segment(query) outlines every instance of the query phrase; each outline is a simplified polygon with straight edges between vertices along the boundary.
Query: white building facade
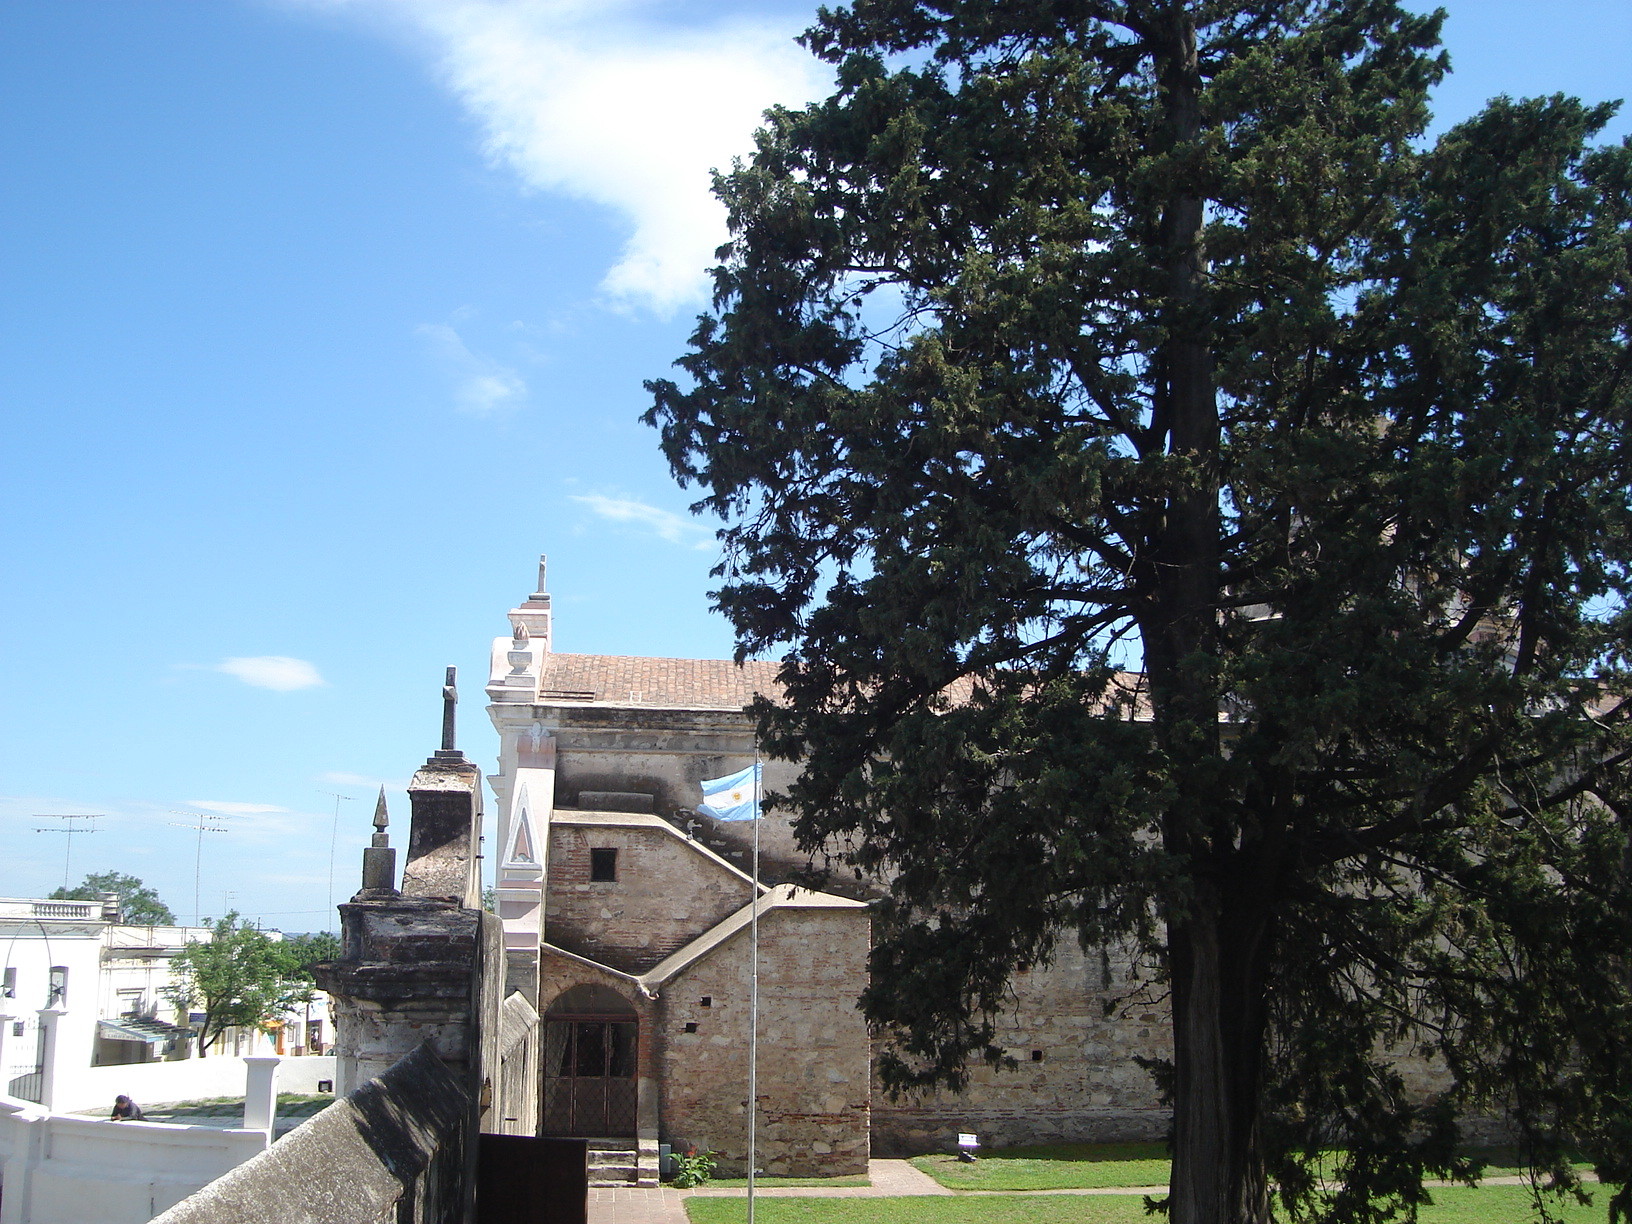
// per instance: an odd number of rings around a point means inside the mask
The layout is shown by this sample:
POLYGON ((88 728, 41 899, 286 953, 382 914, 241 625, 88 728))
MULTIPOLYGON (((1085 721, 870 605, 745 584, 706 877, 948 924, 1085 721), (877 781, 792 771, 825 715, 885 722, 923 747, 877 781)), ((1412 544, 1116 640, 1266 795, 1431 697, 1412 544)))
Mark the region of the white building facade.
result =
MULTIPOLYGON (((117 902, 0 898, 0 1093, 23 1101, 50 1102, 53 1077, 82 1079, 80 1072, 95 1068, 186 1060, 196 1056, 193 1028, 203 1015, 181 1015, 168 995, 177 980, 173 960, 189 942, 208 942, 214 933, 209 927, 137 926, 118 923, 117 902)), ((258 1029, 230 1029, 207 1050, 208 1056, 317 1055, 327 1053, 333 1040, 327 997, 316 991, 312 1002, 298 1005, 263 1032, 258 1029)))

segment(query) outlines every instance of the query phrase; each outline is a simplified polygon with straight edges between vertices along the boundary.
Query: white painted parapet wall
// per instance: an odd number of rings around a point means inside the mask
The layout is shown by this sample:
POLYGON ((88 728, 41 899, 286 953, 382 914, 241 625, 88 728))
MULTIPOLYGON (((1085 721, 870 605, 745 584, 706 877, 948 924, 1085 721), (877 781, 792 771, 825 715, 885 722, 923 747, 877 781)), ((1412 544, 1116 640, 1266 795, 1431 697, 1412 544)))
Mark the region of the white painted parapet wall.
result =
POLYGON ((110 1109, 115 1095, 126 1094, 143 1106, 202 1097, 236 1096, 248 1092, 246 1126, 232 1129, 76 1117, 0 1094, 0 1224, 143 1224, 269 1147, 276 1092, 313 1094, 319 1080, 335 1077, 334 1056, 279 1059, 270 1057, 200 1059, 84 1069, 56 1087, 65 1109, 110 1109))
POLYGON ((142 1224, 268 1147, 268 1131, 110 1121, 50 1114, 34 1105, 0 1097, 0 1224, 142 1224))

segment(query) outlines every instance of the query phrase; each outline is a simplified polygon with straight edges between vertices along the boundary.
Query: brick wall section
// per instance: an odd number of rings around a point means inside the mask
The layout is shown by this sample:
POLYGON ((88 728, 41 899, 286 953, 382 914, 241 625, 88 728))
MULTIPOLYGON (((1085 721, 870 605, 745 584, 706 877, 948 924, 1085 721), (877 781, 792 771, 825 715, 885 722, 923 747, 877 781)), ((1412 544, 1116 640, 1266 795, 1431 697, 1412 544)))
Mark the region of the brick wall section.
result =
POLYGON ((659 828, 608 824, 576 825, 552 821, 543 937, 548 943, 627 973, 642 973, 749 902, 751 884, 675 836, 659 828), (618 852, 616 882, 591 882, 591 850, 614 847, 618 852))
MULTIPOLYGON (((838 1176, 865 1174, 869 1152, 870 1048, 866 1027, 853 1004, 863 985, 871 929, 866 909, 774 907, 760 922, 760 978, 758 1167, 769 1175, 838 1176)), ((743 1176, 746 1166, 749 936, 744 929, 665 984, 661 992, 662 1125, 665 1140, 717 1151, 722 1175, 743 1176), (683 1031, 687 1022, 698 1025, 695 1034, 683 1031)))
POLYGON ((1099 952, 1085 955, 1072 941, 1064 941, 1051 967, 1017 976, 1013 1004, 998 1020, 998 1041, 1020 1061, 1017 1070, 997 1070, 983 1064, 973 1069, 966 1092, 932 1094, 892 1102, 876 1085, 872 1116, 874 1154, 888 1156, 953 1151, 958 1131, 975 1131, 986 1147, 1062 1141, 1159 1140, 1165 1136, 1171 1113, 1160 1105, 1151 1076, 1134 1061, 1134 1056, 1171 1057, 1166 1002, 1124 1004, 1111 1019, 1104 1015, 1104 1002, 1130 992, 1127 964, 1113 961, 1111 989, 1103 988, 1099 952), (1033 1050, 1042 1051, 1042 1062, 1031 1061, 1033 1050))

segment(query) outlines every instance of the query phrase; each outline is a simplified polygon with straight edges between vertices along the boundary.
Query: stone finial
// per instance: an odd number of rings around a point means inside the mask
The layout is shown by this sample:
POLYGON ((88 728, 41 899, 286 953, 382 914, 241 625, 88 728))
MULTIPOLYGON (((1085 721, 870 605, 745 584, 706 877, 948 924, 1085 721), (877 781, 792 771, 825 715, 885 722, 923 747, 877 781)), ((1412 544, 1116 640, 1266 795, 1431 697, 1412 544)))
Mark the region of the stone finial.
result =
POLYGON ((384 786, 380 790, 373 819, 374 833, 369 847, 364 849, 362 890, 352 901, 378 899, 386 895, 395 896, 395 850, 390 848, 387 832, 388 812, 384 786))
POLYGON ((538 574, 537 585, 535 594, 541 596, 547 592, 547 555, 541 555, 538 564, 538 574))
POLYGON ((525 624, 517 622, 513 627, 513 641, 517 649, 524 647, 530 640, 530 632, 525 624))

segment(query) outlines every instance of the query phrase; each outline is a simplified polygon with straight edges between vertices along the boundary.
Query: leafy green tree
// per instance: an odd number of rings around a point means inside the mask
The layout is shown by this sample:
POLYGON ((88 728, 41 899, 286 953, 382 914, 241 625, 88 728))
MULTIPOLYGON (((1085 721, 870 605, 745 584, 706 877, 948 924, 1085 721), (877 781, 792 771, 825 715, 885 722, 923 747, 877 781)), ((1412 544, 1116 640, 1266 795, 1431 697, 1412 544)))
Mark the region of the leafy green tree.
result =
POLYGON ((281 942, 245 922, 235 910, 212 924, 212 939, 187 943, 171 962, 177 982, 165 992, 178 1008, 188 1012, 201 1011, 205 1017, 198 1034, 200 1056, 231 1027, 266 1029, 284 1011, 313 997, 310 977, 281 942))
POLYGON ((866 1014, 892 1040, 880 1070, 895 1089, 963 1081, 970 1057, 1005 1063, 992 1023, 1012 971, 1045 962, 1060 938, 1126 948, 1166 985, 1175 1054, 1155 1071, 1174 1103, 1171 1220, 1183 1224, 1269 1220, 1273 1195, 1290 1218, 1365 1221, 1415 1215, 1426 1176, 1470 1176, 1460 1119, 1505 1114, 1546 1180, 1577 1189, 1565 1153, 1586 1150, 1625 1213, 1632 1114, 1628 730, 1629 245, 1632 150, 1590 145, 1614 108, 1507 98, 1429 143, 1427 92, 1445 71, 1438 24, 1386 0, 1055 0, 1049 3, 858 0, 821 16, 806 44, 838 68, 838 92, 802 111, 771 111, 753 159, 718 180, 734 233, 678 382, 650 383, 670 464, 727 523, 718 604, 736 625, 739 655, 780 653, 785 698, 756 708, 766 750, 806 766, 784 797, 807 848, 846 846, 852 863, 894 881, 878 912, 866 1014), (1390 1052, 1417 1049, 1445 1065, 1449 1087, 1426 1103, 1407 1093, 1390 1052))
POLYGON ((311 966, 316 963, 337 959, 341 954, 342 946, 338 936, 330 931, 290 935, 274 946, 291 976, 307 982, 314 982, 311 966))
POLYGON ((156 891, 134 876, 116 871, 87 873, 81 884, 72 889, 59 887, 49 895, 50 899, 98 900, 103 893, 114 891, 120 898, 124 922, 134 925, 175 925, 176 919, 170 908, 161 901, 156 891))

